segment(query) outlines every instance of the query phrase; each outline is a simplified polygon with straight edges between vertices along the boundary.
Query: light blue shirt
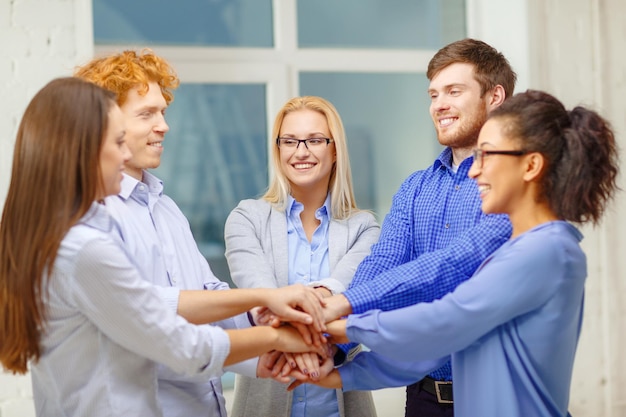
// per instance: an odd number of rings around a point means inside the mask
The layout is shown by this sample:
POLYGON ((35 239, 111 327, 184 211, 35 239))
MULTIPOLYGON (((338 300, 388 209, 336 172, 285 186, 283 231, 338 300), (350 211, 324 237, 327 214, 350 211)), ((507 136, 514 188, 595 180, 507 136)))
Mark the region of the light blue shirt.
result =
POLYGON ((436 360, 438 356, 452 354, 454 409, 455 417, 547 417, 568 415, 569 390, 576 347, 582 323, 586 259, 578 243, 583 237, 576 228, 566 222, 556 221, 543 224, 507 242, 480 266, 476 275, 439 300, 387 312, 373 310, 363 314, 349 316, 347 333, 350 340, 364 344, 378 354, 361 354, 352 362, 340 369, 344 390, 380 388, 384 386, 400 386, 417 381, 446 359, 436 360))
MULTIPOLYGON (((143 171, 143 182, 124 174, 119 195, 106 198, 106 206, 120 226, 120 231, 126 248, 142 274, 150 282, 159 286, 166 303, 173 311, 177 311, 179 290, 228 290, 229 286, 214 276, 207 261, 199 250, 191 232, 188 221, 173 200, 163 193, 163 183, 148 171, 143 171)), ((158 375, 159 381, 159 397, 166 417, 206 416, 215 417, 227 417, 220 377, 209 380, 203 376, 187 377, 179 375, 164 367, 160 367, 158 375)), ((250 327, 246 314, 215 323, 223 328, 241 328, 250 327)), ((255 377, 257 359, 247 361, 227 369, 255 377)))
MULTIPOLYGON (((329 277, 330 271, 328 249, 328 231, 331 214, 330 209, 330 193, 326 199, 323 206, 316 210, 315 216, 320 222, 309 242, 304 231, 300 216, 303 210, 304 206, 290 196, 286 211, 289 266, 288 273, 289 284, 300 283, 304 285, 329 277)), ((339 417, 338 405, 336 391, 332 389, 325 389, 309 384, 304 384, 294 389, 291 413, 291 417, 339 417)))
POLYGON ((163 415, 157 397, 156 362, 160 362, 181 374, 191 375, 200 374, 205 378, 214 377, 220 374, 230 348, 229 337, 219 327, 191 325, 166 307, 159 291, 143 279, 130 259, 115 229, 115 223, 102 205, 94 203, 90 211, 65 236, 58 251, 53 270, 47 282, 45 302, 47 322, 41 336, 41 356, 38 362, 30 364, 36 412, 38 416, 141 416, 158 417, 163 415))

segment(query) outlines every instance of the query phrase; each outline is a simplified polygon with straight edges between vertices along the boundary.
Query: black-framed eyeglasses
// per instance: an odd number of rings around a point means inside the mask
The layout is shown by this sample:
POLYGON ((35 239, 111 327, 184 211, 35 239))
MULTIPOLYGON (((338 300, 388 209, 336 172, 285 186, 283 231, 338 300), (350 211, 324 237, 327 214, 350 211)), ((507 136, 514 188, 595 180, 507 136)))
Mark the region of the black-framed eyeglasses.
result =
POLYGON ((486 150, 477 148, 472 150, 473 159, 475 164, 480 168, 483 168, 483 163, 485 156, 492 155, 499 155, 520 156, 524 155, 528 153, 528 151, 524 150, 486 150))
POLYGON ((329 146, 327 145, 335 140, 328 138, 316 138, 318 137, 304 139, 288 138, 282 138, 278 137, 276 141, 277 146, 281 148, 292 149, 297 149, 302 142, 307 149, 313 149, 320 148, 323 146, 329 146))

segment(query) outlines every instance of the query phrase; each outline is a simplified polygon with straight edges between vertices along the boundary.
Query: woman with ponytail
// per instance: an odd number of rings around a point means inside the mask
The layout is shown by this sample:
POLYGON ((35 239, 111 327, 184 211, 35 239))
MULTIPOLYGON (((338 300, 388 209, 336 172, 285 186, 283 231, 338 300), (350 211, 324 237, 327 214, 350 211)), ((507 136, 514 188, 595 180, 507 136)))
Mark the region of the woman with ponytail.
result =
POLYGON ((452 355, 454 410, 455 417, 488 417, 567 416, 572 369, 583 317, 584 286, 587 273, 585 255, 579 245, 582 235, 572 223, 599 222, 608 202, 617 190, 618 156, 614 135, 607 121, 593 111, 579 106, 568 112, 556 98, 540 91, 528 91, 512 97, 492 112, 481 130, 469 175, 477 182, 484 213, 507 213, 514 229, 511 239, 485 260, 473 277, 439 300, 387 312, 374 310, 328 324, 328 331, 336 342, 360 342, 372 349, 330 374, 320 384, 347 390, 400 386, 417 381, 449 357, 439 358, 443 352, 452 355))

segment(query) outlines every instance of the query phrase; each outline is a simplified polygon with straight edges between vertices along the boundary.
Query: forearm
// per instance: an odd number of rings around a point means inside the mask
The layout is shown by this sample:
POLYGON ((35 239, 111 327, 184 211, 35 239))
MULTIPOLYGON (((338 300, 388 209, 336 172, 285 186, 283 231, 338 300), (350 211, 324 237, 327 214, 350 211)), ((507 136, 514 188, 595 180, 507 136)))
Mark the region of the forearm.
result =
POLYGON ((238 362, 232 365, 224 367, 224 372, 233 372, 240 375, 246 376, 250 378, 257 378, 257 369, 260 358, 254 357, 241 362, 238 362))
POLYGON ((351 306, 354 313, 361 313, 372 309, 391 310, 423 302, 430 302, 443 296, 454 289, 462 282, 469 279, 484 259, 503 244, 510 237, 511 229, 507 218, 503 216, 491 216, 472 228, 468 229, 445 248, 424 254, 411 261, 380 274, 368 283, 350 288, 344 294, 351 306))
POLYGON ((271 350, 275 350, 278 344, 279 333, 275 328, 268 326, 261 326, 259 327, 252 327, 248 329, 232 330, 226 330, 230 340, 231 346, 230 351, 224 363, 225 367, 251 358, 256 357, 271 350))
POLYGON ((221 291, 189 290, 180 291, 177 313, 183 317, 188 321, 195 324, 204 324, 216 322, 245 312, 256 306, 266 305, 267 290, 263 289, 233 289, 221 291))
POLYGON ((230 340, 230 350, 224 364, 226 366, 254 357, 273 350, 296 353, 309 352, 317 353, 323 357, 328 357, 328 352, 326 346, 315 347, 306 343, 298 331, 294 328, 290 326, 283 326, 276 328, 269 326, 259 326, 246 329, 230 330, 226 330, 230 340))
POLYGON ((332 370, 326 377, 317 381, 310 381, 319 386, 324 388, 335 389, 342 389, 342 381, 341 376, 337 369, 332 370))
POLYGON ((344 391, 361 390, 373 390, 391 387, 396 387, 408 385, 418 381, 431 372, 445 363, 445 360, 441 361, 437 360, 433 361, 417 361, 411 362, 399 361, 382 356, 374 352, 362 352, 352 361, 338 368, 334 372, 338 373, 338 378, 344 391))

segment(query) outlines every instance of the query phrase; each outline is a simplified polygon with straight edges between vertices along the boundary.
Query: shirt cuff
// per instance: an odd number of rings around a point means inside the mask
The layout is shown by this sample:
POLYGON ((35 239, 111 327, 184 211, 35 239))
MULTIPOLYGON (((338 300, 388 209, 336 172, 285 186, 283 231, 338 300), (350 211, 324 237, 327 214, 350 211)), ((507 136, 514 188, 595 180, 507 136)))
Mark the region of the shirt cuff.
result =
POLYGON ((212 377, 219 376, 223 373, 224 363, 230 352, 230 338, 224 329, 214 326, 197 326, 210 333, 208 352, 208 357, 209 361, 200 374, 205 375, 212 377))
POLYGON ((345 286, 339 281, 335 279, 331 278, 328 278, 320 280, 311 282, 306 285, 313 287, 323 287, 329 290, 333 295, 336 294, 341 293, 346 290, 345 286))
POLYGON ((373 309, 377 309, 377 301, 378 297, 369 284, 367 285, 361 285, 350 288, 342 293, 348 301, 352 310, 352 314, 360 314, 373 309))
POLYGON ((258 365, 259 357, 255 357, 229 366, 224 368, 225 371, 232 372, 248 377, 257 379, 257 369, 258 365))

